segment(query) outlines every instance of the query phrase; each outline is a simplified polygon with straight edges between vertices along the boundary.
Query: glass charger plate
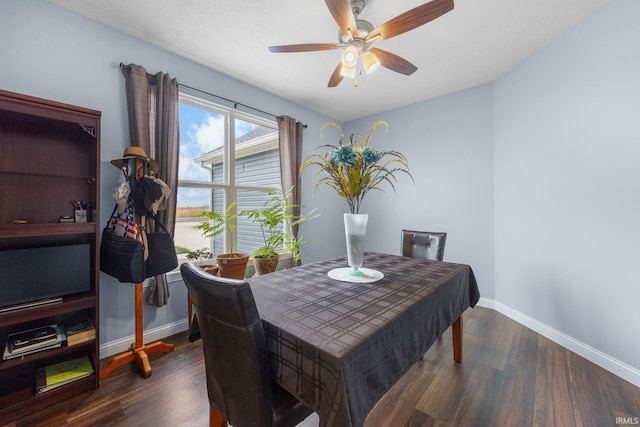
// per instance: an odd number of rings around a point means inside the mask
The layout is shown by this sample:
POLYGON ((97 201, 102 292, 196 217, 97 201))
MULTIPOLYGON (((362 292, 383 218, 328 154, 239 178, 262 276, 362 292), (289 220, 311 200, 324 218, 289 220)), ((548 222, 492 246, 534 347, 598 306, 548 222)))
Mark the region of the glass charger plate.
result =
POLYGON ((346 282, 361 283, 368 283, 375 282, 382 279, 385 275, 381 272, 376 270, 365 268, 360 268, 358 271, 363 274, 359 275, 352 275, 352 270, 353 271, 351 267, 346 267, 344 268, 339 268, 331 270, 327 273, 330 278, 337 280, 346 282))

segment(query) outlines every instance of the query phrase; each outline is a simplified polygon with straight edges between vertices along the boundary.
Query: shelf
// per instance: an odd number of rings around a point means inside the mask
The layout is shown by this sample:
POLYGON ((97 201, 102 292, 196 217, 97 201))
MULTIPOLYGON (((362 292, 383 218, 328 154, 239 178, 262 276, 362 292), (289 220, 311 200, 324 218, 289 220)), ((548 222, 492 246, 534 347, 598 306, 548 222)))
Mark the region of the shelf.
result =
POLYGON ((75 223, 59 223, 59 217, 74 215, 73 199, 90 203, 91 220, 100 218, 100 112, 85 108, 0 90, 0 250, 11 262, 3 262, 3 281, 6 273, 11 279, 11 290, 31 291, 17 298, 13 293, 0 292, 4 302, 31 300, 66 292, 59 301, 30 307, 22 306, 0 313, 0 351, 4 350, 9 334, 55 323, 66 327, 87 319, 95 324, 96 339, 75 345, 49 349, 10 360, 0 360, 0 426, 88 390, 99 388, 99 260, 100 228, 97 222, 75 223), (36 393, 37 369, 82 356, 89 356, 97 373, 41 394, 36 393), (54 275, 64 282, 76 281, 78 285, 66 288, 51 279, 54 275), (72 270, 80 265, 82 271, 73 277, 72 270), (56 266, 62 266, 62 272, 54 272, 56 266), (12 223, 19 220, 26 223, 12 223))
POLYGON ((63 355, 68 352, 73 351, 79 354, 85 354, 95 346, 95 340, 84 343, 75 345, 69 347, 67 346, 63 346, 54 348, 46 349, 42 351, 26 355, 22 358, 13 359, 0 361, 0 373, 5 370, 12 369, 21 365, 36 362, 58 356, 63 355))
POLYGON ((20 383, 12 384, 11 390, 0 394, 0 425, 4 425, 18 417, 46 408, 57 402, 74 396, 82 392, 97 388, 97 381, 98 375, 95 373, 89 376, 41 394, 35 394, 35 382, 31 383, 31 378, 20 383), (30 402, 28 406, 23 405, 26 401, 30 402))
POLYGON ((11 170, 0 170, 0 174, 15 175, 22 176, 37 177, 49 179, 68 179, 79 180, 83 181, 88 184, 93 184, 96 182, 96 178, 92 176, 54 173, 40 173, 31 171, 11 170))
POLYGON ((94 233, 96 232, 96 222, 77 223, 36 223, 0 225, 0 239, 7 238, 21 237, 42 236, 72 235, 94 233))
POLYGON ((0 327, 4 327, 16 323, 52 317, 75 312, 86 309, 96 308, 97 303, 95 295, 83 295, 85 296, 66 297, 60 302, 55 302, 43 305, 13 310, 0 313, 0 327))
POLYGON ((5 91, 0 91, 0 110, 9 114, 22 115, 29 120, 34 121, 52 120, 66 122, 82 126, 96 126, 96 117, 100 117, 101 113, 98 111, 63 103, 31 97, 26 95, 5 91))

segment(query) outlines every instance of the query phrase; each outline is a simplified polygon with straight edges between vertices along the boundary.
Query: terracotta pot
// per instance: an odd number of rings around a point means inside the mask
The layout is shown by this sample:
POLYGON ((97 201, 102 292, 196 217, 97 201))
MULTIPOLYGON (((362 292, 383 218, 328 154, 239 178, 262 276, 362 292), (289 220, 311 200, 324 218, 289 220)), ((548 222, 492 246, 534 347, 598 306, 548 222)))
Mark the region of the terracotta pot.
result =
POLYGON ((218 271, 219 270, 217 265, 213 264, 203 264, 199 266, 202 269, 206 272, 212 275, 217 275, 218 271))
POLYGON ((221 277, 236 279, 244 279, 246 268, 249 258, 249 254, 235 253, 220 254, 216 257, 219 270, 221 277))
POLYGON ((279 257, 275 256, 270 258, 253 258, 253 262, 255 269, 256 275, 258 276, 274 272, 277 268, 279 257))

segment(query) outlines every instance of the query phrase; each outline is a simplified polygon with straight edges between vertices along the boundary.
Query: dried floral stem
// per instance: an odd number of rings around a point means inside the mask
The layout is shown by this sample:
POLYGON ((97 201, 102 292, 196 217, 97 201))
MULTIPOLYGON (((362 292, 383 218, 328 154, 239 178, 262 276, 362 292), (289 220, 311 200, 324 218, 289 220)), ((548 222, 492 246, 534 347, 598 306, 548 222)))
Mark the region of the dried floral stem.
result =
POLYGON ((381 184, 387 182, 395 192, 396 173, 405 173, 414 180, 409 171, 407 158, 398 151, 377 151, 369 146, 373 132, 381 125, 389 126, 383 121, 377 121, 370 129, 366 138, 362 142, 362 135, 356 132, 351 133, 347 143, 341 128, 335 123, 326 123, 321 130, 321 136, 326 127, 334 127, 339 131, 340 137, 338 145, 325 144, 317 148, 329 150, 324 154, 313 154, 307 157, 301 167, 301 171, 310 166, 315 165, 320 168, 315 175, 324 174, 315 185, 314 190, 321 184, 327 185, 335 190, 342 198, 346 199, 351 213, 358 213, 365 195, 371 190, 375 189, 382 191, 381 184), (381 165, 377 163, 387 157, 381 165))

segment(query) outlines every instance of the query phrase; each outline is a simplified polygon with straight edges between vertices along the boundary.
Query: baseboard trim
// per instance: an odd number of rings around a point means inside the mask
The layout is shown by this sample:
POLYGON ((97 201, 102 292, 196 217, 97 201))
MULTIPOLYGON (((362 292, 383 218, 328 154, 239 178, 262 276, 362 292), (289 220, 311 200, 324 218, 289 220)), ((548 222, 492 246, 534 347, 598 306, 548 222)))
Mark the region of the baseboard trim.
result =
MULTIPOLYGON (((188 322, 186 318, 182 320, 144 331, 144 343, 148 344, 178 333, 188 329, 188 322)), ((101 358, 105 358, 110 357, 128 350, 130 349, 132 344, 135 343, 135 334, 129 336, 100 345, 100 354, 101 358)))
POLYGON ((478 306, 491 309, 496 310, 495 305, 495 300, 489 299, 482 297, 481 296, 477 304, 477 306, 478 306))
POLYGON ((640 370, 633 367, 611 356, 543 323, 505 305, 497 301, 485 298, 481 298, 477 305, 479 306, 495 310, 505 315, 515 321, 573 352, 583 357, 593 363, 640 388, 640 370))

